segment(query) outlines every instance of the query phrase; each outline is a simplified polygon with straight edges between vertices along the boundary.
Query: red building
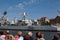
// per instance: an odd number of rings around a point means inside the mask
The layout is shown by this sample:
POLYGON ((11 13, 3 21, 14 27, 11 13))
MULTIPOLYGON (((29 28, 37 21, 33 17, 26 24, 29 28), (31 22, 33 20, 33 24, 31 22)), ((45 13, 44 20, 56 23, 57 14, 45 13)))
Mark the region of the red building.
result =
POLYGON ((59 23, 60 25, 60 16, 56 16, 56 18, 52 19, 50 19, 50 23, 52 24, 56 24, 59 23))

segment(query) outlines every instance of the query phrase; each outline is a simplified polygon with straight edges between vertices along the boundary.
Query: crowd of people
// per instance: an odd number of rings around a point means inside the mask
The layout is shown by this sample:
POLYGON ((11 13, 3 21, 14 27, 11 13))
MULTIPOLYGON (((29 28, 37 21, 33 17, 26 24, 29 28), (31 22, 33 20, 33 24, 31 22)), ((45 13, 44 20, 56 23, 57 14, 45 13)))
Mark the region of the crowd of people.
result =
MULTIPOLYGON (((45 40, 44 36, 45 35, 40 32, 41 31, 36 32, 36 38, 33 38, 33 33, 32 32, 28 32, 23 36, 22 37, 23 32, 22 31, 18 31, 18 33, 14 36, 11 34, 10 33, 8 29, 6 32, 6 34, 3 34, 3 31, 0 31, 0 40, 45 40)), ((60 36, 60 33, 59 33, 53 37, 52 40, 60 40, 60 38, 57 36, 60 36)))

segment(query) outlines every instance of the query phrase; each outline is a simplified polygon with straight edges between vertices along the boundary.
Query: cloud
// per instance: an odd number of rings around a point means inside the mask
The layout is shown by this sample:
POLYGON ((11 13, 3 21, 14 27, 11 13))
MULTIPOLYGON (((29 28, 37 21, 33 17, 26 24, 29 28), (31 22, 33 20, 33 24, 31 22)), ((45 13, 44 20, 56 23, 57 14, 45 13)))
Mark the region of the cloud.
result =
POLYGON ((27 2, 25 1, 22 3, 26 5, 32 4, 37 2, 39 0, 31 0, 27 2))
POLYGON ((40 1, 38 0, 31 0, 27 1, 29 2, 25 1, 16 5, 16 7, 23 9, 25 9, 23 8, 27 5, 30 5, 34 3, 38 3, 40 1))
POLYGON ((35 4, 33 3, 37 3, 41 0, 29 0, 27 1, 23 1, 22 3, 18 3, 18 4, 14 6, 10 6, 6 9, 9 10, 11 10, 15 8, 19 8, 25 10, 25 7, 28 5, 35 4))
POLYGON ((16 5, 16 7, 23 9, 24 8, 24 4, 22 3, 18 3, 20 4, 16 5))

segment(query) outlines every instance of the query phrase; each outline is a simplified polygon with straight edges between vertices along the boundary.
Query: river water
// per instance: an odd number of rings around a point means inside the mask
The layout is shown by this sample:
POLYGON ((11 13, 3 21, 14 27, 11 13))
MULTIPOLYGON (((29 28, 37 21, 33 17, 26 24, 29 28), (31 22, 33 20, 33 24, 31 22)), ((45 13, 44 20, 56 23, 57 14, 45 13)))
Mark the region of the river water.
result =
MULTIPOLYGON (((56 32, 52 31, 39 31, 43 33, 46 40, 51 40, 52 39, 55 34, 56 36, 56 32)), ((18 30, 10 30, 10 34, 15 35, 17 35, 18 30)), ((37 31, 30 31, 34 34, 33 35, 34 40, 36 37, 36 35, 35 35, 37 31)), ((23 32, 23 36, 28 32, 30 32, 28 30, 26 31, 21 31, 23 32)), ((6 34, 6 30, 1 30, 5 33, 3 34, 6 34)))
POLYGON ((35 40, 36 36, 37 35, 35 35, 37 31, 39 31, 43 33, 46 40, 51 40, 52 39, 55 34, 56 36, 57 30, 56 32, 57 29, 51 26, 41 26, 37 27, 39 26, 34 27, 30 26, 32 27, 23 26, 25 27, 21 26, 2 26, 4 27, 0 27, 0 31, 1 29, 4 33, 5 34, 6 34, 6 30, 10 30, 10 34, 14 35, 18 35, 17 34, 18 31, 22 31, 23 33, 23 37, 27 32, 31 31, 33 33, 33 37, 35 40), (55 30, 55 31, 54 32, 54 30, 55 30))

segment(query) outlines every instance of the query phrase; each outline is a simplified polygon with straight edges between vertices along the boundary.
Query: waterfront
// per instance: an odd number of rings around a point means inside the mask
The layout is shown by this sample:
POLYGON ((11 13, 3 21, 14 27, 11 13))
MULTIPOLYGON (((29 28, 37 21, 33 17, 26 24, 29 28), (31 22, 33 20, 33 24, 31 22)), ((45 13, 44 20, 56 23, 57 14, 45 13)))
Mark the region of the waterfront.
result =
MULTIPOLYGON (((52 39, 55 34, 56 36, 56 32, 48 31, 39 31, 42 32, 44 35, 46 40, 51 40, 52 39)), ((16 35, 18 31, 16 30, 10 30, 10 34, 16 35)), ((34 39, 36 37, 35 33, 37 32, 35 31, 31 31, 33 34, 34 39)), ((28 30, 26 31, 21 31, 23 32, 23 36, 27 33, 25 32, 30 32, 28 30)), ((6 31, 7 30, 3 30, 5 34, 6 31)), ((20 30, 19 29, 19 31, 20 31, 20 30)))
POLYGON ((43 33, 45 37, 46 40, 51 40, 52 39, 55 34, 56 36, 57 30, 57 28, 50 26, 35 26, 37 27, 32 26, 34 27, 30 26, 31 27, 25 26, 0 26, 0 30, 2 30, 5 34, 6 30, 10 30, 10 33, 14 35, 16 35, 18 31, 22 31, 23 32, 23 36, 28 32, 30 31, 33 32, 33 37, 35 38, 36 35, 34 34, 38 31, 39 31, 43 33))

